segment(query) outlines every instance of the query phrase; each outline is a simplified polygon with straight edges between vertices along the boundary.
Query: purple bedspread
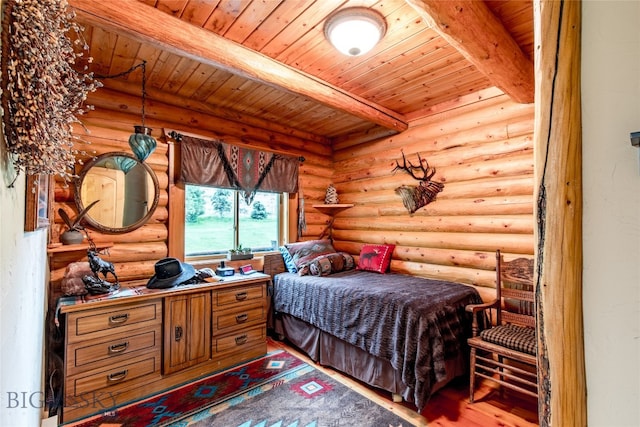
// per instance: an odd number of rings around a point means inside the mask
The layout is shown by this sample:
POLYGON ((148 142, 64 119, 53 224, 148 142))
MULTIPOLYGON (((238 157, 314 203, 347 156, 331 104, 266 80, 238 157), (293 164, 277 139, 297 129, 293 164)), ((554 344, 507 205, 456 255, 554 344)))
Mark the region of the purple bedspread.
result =
POLYGON ((445 360, 456 357, 460 351, 466 351, 466 340, 470 335, 471 318, 465 311, 466 304, 481 303, 481 298, 474 288, 463 284, 434 280, 394 273, 386 274, 352 270, 323 277, 308 276, 286 273, 276 275, 273 299, 275 311, 292 315, 373 355, 389 361, 393 367, 401 373, 404 384, 413 390, 415 404, 420 411, 427 402, 434 384, 446 377, 445 360))

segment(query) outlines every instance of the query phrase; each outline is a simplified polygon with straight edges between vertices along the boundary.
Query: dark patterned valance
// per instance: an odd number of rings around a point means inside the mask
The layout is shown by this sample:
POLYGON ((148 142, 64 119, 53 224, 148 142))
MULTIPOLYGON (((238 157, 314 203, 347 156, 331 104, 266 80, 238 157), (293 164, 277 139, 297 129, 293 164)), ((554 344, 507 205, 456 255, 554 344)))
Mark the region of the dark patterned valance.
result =
POLYGON ((251 203, 256 191, 279 192, 294 193, 298 191, 298 174, 300 158, 250 149, 224 143, 218 140, 206 140, 184 135, 181 140, 181 179, 186 183, 238 190, 242 191, 247 204, 251 203))

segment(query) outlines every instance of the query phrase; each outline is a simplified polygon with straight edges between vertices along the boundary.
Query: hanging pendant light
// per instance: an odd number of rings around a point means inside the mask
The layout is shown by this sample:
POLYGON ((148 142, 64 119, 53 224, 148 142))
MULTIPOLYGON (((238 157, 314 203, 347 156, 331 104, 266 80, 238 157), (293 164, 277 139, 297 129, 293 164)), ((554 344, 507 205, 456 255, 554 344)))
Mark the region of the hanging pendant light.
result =
POLYGON ((149 155, 155 150, 157 143, 155 139, 151 135, 152 129, 143 125, 134 125, 134 133, 130 135, 128 142, 134 154, 140 162, 144 162, 149 155))
POLYGON ((324 29, 325 36, 330 43, 339 51, 344 54, 350 56, 360 56, 366 54, 379 42, 386 32, 386 23, 383 17, 377 12, 371 9, 360 7, 352 7, 341 10, 330 17, 326 22, 324 29))
POLYGON ((141 125, 134 125, 134 134, 131 134, 128 141, 131 148, 136 157, 142 162, 155 150, 157 143, 155 139, 151 135, 152 129, 145 126, 145 111, 146 89, 146 61, 144 61, 139 65, 142 69, 142 106, 141 125))

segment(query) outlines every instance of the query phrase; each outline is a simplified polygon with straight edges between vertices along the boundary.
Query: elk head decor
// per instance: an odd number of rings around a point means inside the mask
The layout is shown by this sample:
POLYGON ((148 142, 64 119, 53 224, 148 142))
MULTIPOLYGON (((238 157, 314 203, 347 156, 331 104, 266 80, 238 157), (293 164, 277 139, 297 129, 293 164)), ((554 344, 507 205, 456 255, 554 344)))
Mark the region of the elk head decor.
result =
POLYGON ((420 182, 419 186, 413 186, 403 185, 395 189, 396 194, 400 195, 403 201, 405 207, 411 215, 420 208, 435 200, 437 194, 443 190, 445 184, 430 180, 436 172, 435 168, 430 167, 426 159, 422 159, 419 153, 417 155, 419 163, 415 165, 408 161, 402 151, 403 164, 401 166, 396 159, 396 165, 392 171, 403 170, 420 182), (422 172, 422 176, 417 175, 422 172))

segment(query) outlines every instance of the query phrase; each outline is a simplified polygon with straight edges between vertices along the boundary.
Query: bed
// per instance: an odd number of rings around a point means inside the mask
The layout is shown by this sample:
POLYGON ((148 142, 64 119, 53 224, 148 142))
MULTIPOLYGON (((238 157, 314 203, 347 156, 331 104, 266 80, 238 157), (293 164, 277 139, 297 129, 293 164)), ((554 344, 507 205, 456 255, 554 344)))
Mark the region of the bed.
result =
POLYGON ((468 372, 468 351, 465 340, 471 335, 471 319, 464 306, 483 302, 474 288, 466 285, 388 272, 384 273, 351 269, 315 275, 288 272, 282 254, 265 255, 264 271, 272 276, 271 327, 278 336, 285 338, 319 364, 334 368, 369 385, 385 390, 415 405, 420 412, 432 394, 453 379, 468 372))

